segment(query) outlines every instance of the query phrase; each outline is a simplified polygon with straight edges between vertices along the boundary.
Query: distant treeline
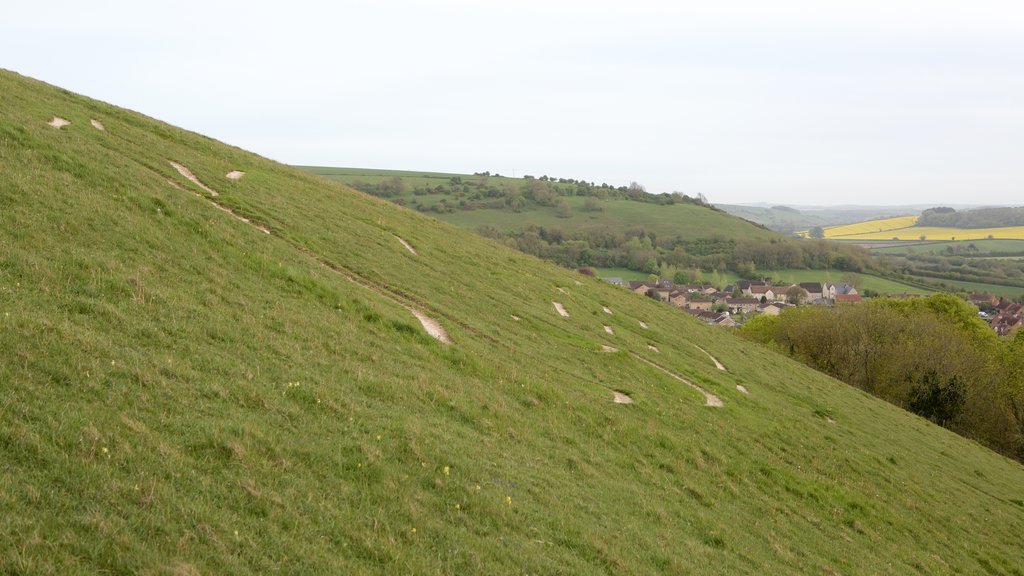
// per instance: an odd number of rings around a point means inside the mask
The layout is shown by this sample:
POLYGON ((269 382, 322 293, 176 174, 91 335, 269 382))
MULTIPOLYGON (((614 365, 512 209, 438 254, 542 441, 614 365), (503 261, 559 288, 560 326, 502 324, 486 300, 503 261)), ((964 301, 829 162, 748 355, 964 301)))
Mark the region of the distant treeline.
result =
POLYGON ((970 229, 991 228, 1013 226, 1024 226, 1024 207, 1010 208, 985 208, 958 212, 952 208, 946 207, 939 207, 926 210, 922 213, 916 222, 915 226, 944 227, 970 229))
POLYGON ((676 236, 659 235, 638 226, 621 233, 604 229, 566 232, 557 227, 531 226, 521 232, 503 233, 492 225, 482 225, 476 229, 479 234, 495 239, 521 251, 571 267, 625 268, 652 274, 671 275, 666 272, 673 269, 698 269, 706 272, 732 270, 745 277, 756 278, 758 270, 771 270, 791 268, 816 269, 830 269, 857 272, 869 270, 873 257, 865 250, 855 246, 816 240, 802 240, 780 237, 769 240, 733 239, 718 236, 696 239, 688 239, 676 236))
POLYGON ((856 305, 828 307, 800 307, 788 310, 776 317, 762 316, 749 321, 739 332, 746 337, 771 346, 819 370, 910 411, 1017 460, 1024 461, 1024 330, 1011 339, 999 339, 988 325, 978 319, 974 307, 949 294, 906 300, 878 299, 856 305))
MULTIPOLYGON (((414 201, 407 203, 421 210, 446 211, 484 209, 508 209, 519 211, 527 207, 531 202, 541 206, 557 207, 565 204, 559 199, 572 196, 592 198, 596 200, 621 199, 663 205, 680 204, 684 203, 703 206, 720 211, 709 204, 703 196, 692 197, 678 192, 667 194, 654 194, 646 192, 643 186, 635 182, 627 186, 616 187, 603 183, 599 185, 592 182, 562 178, 524 176, 521 180, 512 180, 485 172, 475 174, 471 177, 453 176, 446 181, 430 186, 421 184, 410 189, 402 178, 397 176, 389 178, 375 184, 357 180, 350 184, 355 188, 372 195, 384 198, 397 198, 411 192, 414 196, 443 195, 452 197, 429 207, 414 201)), ((584 209, 599 210, 599 204, 588 203, 584 209)))

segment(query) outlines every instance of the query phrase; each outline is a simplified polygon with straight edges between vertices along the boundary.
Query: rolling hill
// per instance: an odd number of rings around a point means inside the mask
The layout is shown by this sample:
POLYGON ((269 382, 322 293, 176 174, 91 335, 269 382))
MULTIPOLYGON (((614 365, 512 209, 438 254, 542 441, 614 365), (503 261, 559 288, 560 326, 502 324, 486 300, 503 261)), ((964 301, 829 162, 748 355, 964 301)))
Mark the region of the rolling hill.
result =
MULTIPOLYGON (((395 178, 401 178, 405 190, 391 198, 411 206, 417 204, 437 218, 472 230, 483 224, 493 225, 503 232, 519 231, 531 225, 554 226, 570 231, 604 230, 624 232, 632 228, 642 227, 658 235, 677 236, 690 240, 712 237, 767 239, 777 237, 776 233, 722 211, 691 203, 662 204, 618 197, 613 194, 626 191, 610 189, 613 196, 602 199, 596 204, 599 210, 587 210, 586 200, 592 196, 578 195, 576 181, 559 183, 556 179, 515 178, 493 175, 476 175, 390 170, 304 166, 305 170, 346 185, 363 183, 373 185, 395 178), (460 208, 460 203, 479 186, 483 188, 502 188, 509 185, 519 187, 531 182, 544 185, 554 192, 557 200, 563 200, 570 210, 560 215, 556 205, 547 205, 525 198, 522 207, 488 207, 484 201, 474 208, 460 208), (449 210, 431 210, 442 201, 451 206, 449 210), (455 178, 462 185, 453 192, 450 183, 455 178), (428 188, 430 193, 421 193, 428 188)), ((601 192, 601 186, 608 190, 607 185, 598 185, 595 192, 601 192)), ((653 195, 638 194, 646 199, 653 195)), ((475 204, 470 196, 469 205, 475 204)))
POLYGON ((1019 464, 794 362, 620 289, 527 256, 459 228, 159 121, 0 70, 0 430, 0 571, 13 574, 394 573, 729 573, 1023 573, 1019 533, 1024 521, 1024 471, 1019 464))

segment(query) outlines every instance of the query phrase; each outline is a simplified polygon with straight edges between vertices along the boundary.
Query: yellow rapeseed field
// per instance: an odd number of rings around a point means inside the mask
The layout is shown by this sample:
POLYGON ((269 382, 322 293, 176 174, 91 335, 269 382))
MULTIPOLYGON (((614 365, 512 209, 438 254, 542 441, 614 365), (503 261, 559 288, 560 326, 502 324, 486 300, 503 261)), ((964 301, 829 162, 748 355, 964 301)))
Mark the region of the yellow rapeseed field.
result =
POLYGON ((830 227, 824 229, 825 237, 831 239, 843 239, 850 236, 855 236, 859 238, 865 234, 876 234, 894 230, 902 229, 913 226, 918 217, 916 216, 904 216, 868 221, 845 225, 830 227))
MULTIPOLYGON (((996 239, 1024 239, 1024 226, 972 229, 967 229, 936 227, 918 227, 908 226, 902 228, 860 233, 849 233, 838 235, 832 233, 832 229, 826 229, 826 238, 838 240, 918 240, 922 239, 933 241, 996 239)), ((874 221, 838 228, 848 228, 865 224, 873 224, 880 221, 874 221)))

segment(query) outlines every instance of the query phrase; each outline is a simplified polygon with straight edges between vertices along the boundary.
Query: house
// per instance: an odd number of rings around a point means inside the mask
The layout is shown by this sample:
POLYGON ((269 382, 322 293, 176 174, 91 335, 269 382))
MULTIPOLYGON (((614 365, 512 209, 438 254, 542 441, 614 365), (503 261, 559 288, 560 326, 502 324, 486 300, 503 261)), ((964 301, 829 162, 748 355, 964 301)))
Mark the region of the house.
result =
MULTIPOLYGON (((794 289, 799 289, 799 285, 794 284, 774 286, 772 288, 776 301, 789 302, 789 292, 794 289)), ((802 301, 806 300, 805 297, 802 301)))
POLYGON ((643 281, 633 280, 635 281, 629 281, 628 285, 628 289, 634 292, 642 295, 646 294, 648 290, 655 288, 655 285, 651 284, 647 282, 643 281))
POLYGON ((836 303, 853 303, 860 302, 863 300, 859 294, 836 294, 834 301, 836 303))
POLYGON ((751 287, 758 285, 764 285, 764 282, 758 282, 747 280, 738 280, 735 285, 740 291, 744 295, 748 297, 752 295, 751 287))
POLYGON ((980 308, 985 307, 994 307, 998 304, 998 300, 994 295, 986 293, 971 292, 969 296, 970 302, 980 308))
POLYGON ((778 316, 782 310, 790 306, 786 305, 778 302, 774 302, 770 303, 764 304, 758 306, 757 311, 763 314, 771 316, 778 316))
POLYGON ((802 282, 797 285, 807 292, 806 302, 811 302, 825 298, 824 297, 823 284, 815 282, 802 282))
POLYGON ((760 304, 760 300, 753 298, 733 298, 725 298, 725 302, 728 306, 731 312, 735 314, 742 313, 748 313, 755 312, 760 304))
POLYGON ((695 315, 699 318, 709 324, 721 326, 736 326, 736 323, 727 312, 719 312, 703 311, 695 315))
POLYGON ((835 299, 836 293, 836 287, 834 283, 825 282, 822 287, 822 299, 831 301, 835 299))
POLYGON ((707 311, 711 310, 714 304, 710 299, 694 297, 687 303, 686 307, 691 310, 707 311))
POLYGON ((759 299, 763 298, 770 302, 776 300, 776 295, 771 286, 763 285, 751 285, 749 288, 751 297, 759 299))
POLYGON ((669 302, 673 305, 677 307, 684 308, 691 298, 690 294, 684 291, 677 291, 670 292, 669 302))
POLYGON ((835 286, 835 295, 854 295, 858 294, 858 293, 855 287, 849 284, 844 283, 840 283, 835 286))

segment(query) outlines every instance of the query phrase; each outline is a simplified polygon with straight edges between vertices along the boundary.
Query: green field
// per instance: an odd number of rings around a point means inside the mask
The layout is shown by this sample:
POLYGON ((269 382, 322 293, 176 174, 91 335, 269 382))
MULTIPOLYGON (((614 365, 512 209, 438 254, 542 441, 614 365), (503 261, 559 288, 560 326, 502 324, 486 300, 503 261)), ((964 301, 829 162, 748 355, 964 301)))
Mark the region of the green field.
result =
POLYGON ((770 351, 626 291, 522 254, 456 227, 152 119, 0 70, 0 507, 0 574, 874 574, 1023 574, 1024 470, 1020 464, 770 351), (410 309, 436 321, 451 343, 432 338, 410 309), (717 409, 678 375, 723 401, 717 409), (184 177, 170 162, 188 168, 205 188, 184 177), (59 129, 46 125, 55 114, 72 122, 59 129), (633 405, 612 403, 615 391, 631 396, 633 405), (695 343, 726 365, 720 371, 695 343))
POLYGON ((1019 299, 1024 298, 1024 287, 1009 286, 987 283, 945 279, 939 279, 923 277, 921 281, 930 282, 941 282, 956 287, 961 290, 992 294, 999 297, 1004 297, 1010 299, 1019 299))
POLYGON ((1013 253, 1024 254, 1024 240, 1001 239, 946 242, 935 242, 923 243, 919 242, 893 243, 889 246, 880 248, 873 248, 874 252, 886 254, 901 254, 916 253, 923 254, 928 253, 941 254, 946 253, 948 248, 967 250, 972 244, 978 253, 988 253, 992 252, 1003 253, 1013 253))

